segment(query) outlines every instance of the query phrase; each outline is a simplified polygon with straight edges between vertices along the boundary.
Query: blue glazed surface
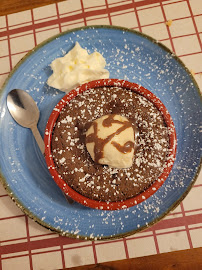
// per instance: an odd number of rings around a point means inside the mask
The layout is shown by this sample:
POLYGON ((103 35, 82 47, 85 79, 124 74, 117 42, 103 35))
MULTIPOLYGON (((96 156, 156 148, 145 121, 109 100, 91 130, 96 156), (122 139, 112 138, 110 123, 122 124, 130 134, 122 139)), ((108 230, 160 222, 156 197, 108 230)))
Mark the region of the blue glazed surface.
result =
POLYGON ((193 78, 180 61, 161 45, 138 33, 117 28, 96 28, 78 29, 71 32, 65 33, 40 47, 30 54, 13 73, 2 90, 0 101, 0 166, 2 175, 13 196, 28 213, 44 225, 64 234, 77 237, 98 238, 111 238, 132 233, 158 221, 169 210, 186 194, 194 179, 200 165, 201 154, 200 150, 201 142, 199 128, 202 117, 200 95, 193 78), (76 203, 71 205, 67 203, 61 192, 52 179, 49 173, 44 159, 32 135, 31 131, 16 124, 9 113, 6 104, 7 93, 14 88, 20 88, 27 91, 31 95, 38 105, 40 112, 39 130, 43 135, 46 123, 53 108, 64 95, 64 93, 50 87, 46 83, 47 79, 52 72, 49 66, 52 60, 65 54, 73 47, 76 41, 91 53, 96 50, 106 58, 107 68, 110 72, 110 78, 123 79, 140 84, 155 94, 165 104, 173 119, 176 128, 178 145, 176 160, 171 173, 162 187, 151 197, 139 205, 124 210, 112 211, 104 211, 87 208, 76 203))

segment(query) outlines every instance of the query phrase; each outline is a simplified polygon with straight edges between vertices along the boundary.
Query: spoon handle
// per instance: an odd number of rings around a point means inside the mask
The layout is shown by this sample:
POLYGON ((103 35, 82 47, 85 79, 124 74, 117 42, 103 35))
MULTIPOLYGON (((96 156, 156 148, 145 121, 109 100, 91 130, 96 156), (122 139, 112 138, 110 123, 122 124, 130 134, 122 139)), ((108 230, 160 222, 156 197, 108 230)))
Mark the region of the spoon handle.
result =
MULTIPOLYGON (((34 125, 30 127, 38 145, 42 153, 43 155, 45 151, 45 145, 43 140, 36 125, 34 125)), ((74 200, 73 200, 68 196, 64 193, 63 194, 66 199, 70 204, 74 203, 74 200)))
POLYGON ((31 127, 32 132, 40 149, 42 153, 43 155, 45 151, 45 145, 43 140, 36 125, 35 125, 31 127))

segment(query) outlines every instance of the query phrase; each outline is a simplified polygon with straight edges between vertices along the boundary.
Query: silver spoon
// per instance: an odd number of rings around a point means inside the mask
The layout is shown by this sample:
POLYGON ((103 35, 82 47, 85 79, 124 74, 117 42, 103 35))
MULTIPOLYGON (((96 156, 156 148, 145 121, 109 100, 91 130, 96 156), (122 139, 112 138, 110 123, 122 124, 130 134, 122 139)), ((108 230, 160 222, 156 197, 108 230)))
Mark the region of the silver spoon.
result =
POLYGON ((42 153, 44 154, 45 149, 45 145, 43 140, 38 130, 37 125, 39 118, 40 113, 38 108, 35 102, 31 96, 26 92, 22 90, 18 89, 12 89, 14 90, 10 91, 7 97, 7 105, 10 112, 10 113, 16 122, 22 126, 28 128, 30 128, 42 153))
MULTIPOLYGON (((26 92, 20 89, 12 89, 14 90, 10 91, 7 97, 7 105, 10 112, 10 113, 16 122, 22 126, 31 129, 33 134, 42 153, 43 155, 45 150, 45 145, 43 140, 38 130, 37 125, 39 119, 40 113, 38 108, 35 102, 31 96, 26 92)), ((64 193, 63 194, 69 203, 72 204, 74 201, 64 193)))

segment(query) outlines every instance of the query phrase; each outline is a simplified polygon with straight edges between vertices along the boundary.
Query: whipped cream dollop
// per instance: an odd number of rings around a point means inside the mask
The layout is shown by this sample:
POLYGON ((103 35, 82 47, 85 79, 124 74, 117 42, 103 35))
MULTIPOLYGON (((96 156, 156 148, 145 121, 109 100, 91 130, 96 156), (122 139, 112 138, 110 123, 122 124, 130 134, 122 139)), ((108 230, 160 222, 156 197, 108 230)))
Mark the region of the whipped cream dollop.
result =
POLYGON ((86 132, 86 147, 92 159, 97 163, 110 166, 116 168, 127 168, 132 166, 134 155, 135 137, 134 130, 131 123, 127 118, 120 115, 114 114, 109 114, 111 115, 106 115, 99 118, 94 121, 86 132))
POLYGON ((109 78, 109 73, 105 68, 106 62, 103 56, 98 52, 93 52, 92 54, 88 54, 87 50, 83 49, 77 41, 74 48, 68 52, 65 56, 55 59, 50 65, 53 71, 53 73, 48 79, 47 83, 48 85, 67 93, 74 88, 82 84, 93 80, 109 78))

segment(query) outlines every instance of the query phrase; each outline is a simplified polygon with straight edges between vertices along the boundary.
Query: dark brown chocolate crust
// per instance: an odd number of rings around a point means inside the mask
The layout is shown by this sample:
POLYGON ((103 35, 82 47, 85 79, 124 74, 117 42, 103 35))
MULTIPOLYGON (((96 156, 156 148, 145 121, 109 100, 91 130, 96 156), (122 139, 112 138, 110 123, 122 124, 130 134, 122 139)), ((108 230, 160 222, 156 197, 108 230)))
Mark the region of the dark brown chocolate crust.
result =
POLYGON ((58 172, 62 177, 64 181, 75 190, 86 197, 96 200, 107 201, 118 201, 127 199, 133 197, 146 189, 156 180, 163 170, 168 153, 169 142, 168 129, 160 112, 152 103, 142 96, 134 92, 118 87, 100 87, 102 88, 90 89, 79 95, 63 108, 54 129, 52 139, 52 155, 58 172), (116 169, 101 165, 95 164, 92 160, 85 146, 85 131, 91 122, 100 117, 108 114, 119 114, 126 117, 138 128, 139 134, 138 142, 139 146, 136 151, 132 167, 127 169, 116 169))

